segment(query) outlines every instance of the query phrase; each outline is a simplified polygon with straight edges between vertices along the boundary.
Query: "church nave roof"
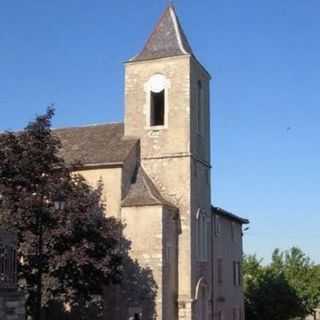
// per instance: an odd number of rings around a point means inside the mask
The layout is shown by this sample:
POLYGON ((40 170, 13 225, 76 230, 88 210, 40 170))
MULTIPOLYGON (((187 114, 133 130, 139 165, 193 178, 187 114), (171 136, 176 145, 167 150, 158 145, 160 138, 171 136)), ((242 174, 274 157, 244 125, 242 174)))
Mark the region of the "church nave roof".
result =
POLYGON ((65 160, 69 164, 79 163, 85 166, 91 165, 118 164, 124 162, 132 149, 138 143, 138 139, 124 139, 124 123, 113 123, 111 124, 92 125, 90 126, 65 128, 53 130, 54 132, 61 141, 62 145, 61 155, 65 160))

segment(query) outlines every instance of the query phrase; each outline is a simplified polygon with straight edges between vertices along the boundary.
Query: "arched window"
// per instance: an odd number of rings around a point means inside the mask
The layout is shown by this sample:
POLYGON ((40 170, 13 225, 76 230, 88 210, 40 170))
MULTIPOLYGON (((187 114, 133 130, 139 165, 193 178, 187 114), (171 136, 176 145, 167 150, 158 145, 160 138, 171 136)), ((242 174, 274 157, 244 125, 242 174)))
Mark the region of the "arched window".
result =
POLYGON ((163 126, 165 121, 164 117, 165 113, 165 90, 163 90, 159 92, 155 92, 151 91, 151 103, 150 122, 150 126, 163 126))
POLYGON ((197 214, 197 243, 197 251, 198 259, 201 261, 207 261, 208 259, 208 224, 206 212, 204 210, 198 209, 197 214))
POLYGON ((197 283, 195 290, 195 299, 197 303, 197 315, 196 319, 203 320, 207 320, 208 318, 208 307, 209 297, 210 295, 208 291, 208 287, 207 283, 203 277, 202 276, 197 283))
POLYGON ((146 91, 148 96, 149 106, 148 108, 149 110, 147 114, 148 116, 147 122, 149 127, 162 127, 166 126, 167 116, 167 111, 168 113, 167 106, 167 86, 168 82, 164 75, 158 74, 154 74, 149 80, 147 84, 146 91))

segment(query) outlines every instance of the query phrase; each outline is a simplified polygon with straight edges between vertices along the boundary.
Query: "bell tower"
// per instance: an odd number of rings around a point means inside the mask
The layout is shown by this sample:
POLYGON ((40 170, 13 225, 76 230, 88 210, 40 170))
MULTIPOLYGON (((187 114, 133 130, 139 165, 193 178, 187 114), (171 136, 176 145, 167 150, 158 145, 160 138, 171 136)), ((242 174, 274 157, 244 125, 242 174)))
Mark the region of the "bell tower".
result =
POLYGON ((141 52, 125 64, 125 136, 139 138, 141 143, 141 163, 146 173, 151 179, 161 194, 178 208, 181 228, 178 243, 177 287, 176 300, 178 319, 197 319, 207 311, 210 318, 210 296, 212 279, 211 252, 209 240, 211 204, 210 177, 210 126, 209 89, 210 75, 196 58, 182 28, 173 6, 169 5, 164 12, 141 52), (200 281, 203 288, 202 295, 198 294, 200 281), (200 302, 198 296, 202 297, 200 302))

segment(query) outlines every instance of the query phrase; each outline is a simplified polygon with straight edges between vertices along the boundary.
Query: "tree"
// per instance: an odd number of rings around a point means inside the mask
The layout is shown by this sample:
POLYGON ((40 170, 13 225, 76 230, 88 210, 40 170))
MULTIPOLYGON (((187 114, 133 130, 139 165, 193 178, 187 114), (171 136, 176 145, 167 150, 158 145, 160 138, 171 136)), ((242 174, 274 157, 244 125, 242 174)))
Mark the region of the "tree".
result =
POLYGON ((314 264, 308 256, 300 249, 296 247, 294 247, 289 250, 282 252, 277 249, 273 252, 271 267, 274 271, 274 272, 283 273, 290 286, 295 290, 304 308, 304 316, 308 315, 313 313, 320 303, 320 267, 314 264))
POLYGON ((245 255, 243 258, 242 264, 242 268, 244 281, 244 287, 252 280, 261 272, 263 268, 261 264, 262 263, 262 259, 258 259, 256 255, 245 255))
POLYGON ((61 146, 59 141, 51 132, 51 120, 54 114, 53 108, 49 108, 45 115, 39 116, 22 131, 18 133, 6 132, 0 136, 0 161, 1 225, 18 233, 18 274, 20 287, 27 291, 27 314, 37 320, 40 319, 40 307, 46 306, 53 301, 60 301, 71 306, 86 305, 94 300, 96 296, 102 294, 103 286, 120 281, 122 269, 122 257, 128 254, 129 243, 120 237, 124 226, 112 218, 106 218, 104 205, 101 200, 101 185, 96 190, 87 185, 84 179, 77 175, 72 175, 72 168, 68 167, 59 155, 61 146), (56 208, 54 201, 63 196, 65 200, 65 207, 56 208))
POLYGON ((247 320, 253 320, 262 319, 287 320, 296 318, 301 319, 312 313, 315 308, 319 305, 320 299, 320 267, 316 265, 298 248, 293 248, 290 250, 282 252, 278 249, 273 252, 272 261, 269 265, 263 265, 261 260, 254 256, 246 256, 243 262, 245 301, 247 320))
POLYGON ((302 311, 300 300, 293 288, 291 288, 283 274, 275 272, 269 267, 262 266, 261 262, 254 256, 247 256, 244 260, 244 266, 245 296, 246 318, 248 320, 267 320, 271 319, 276 320, 288 320, 300 315, 302 311))

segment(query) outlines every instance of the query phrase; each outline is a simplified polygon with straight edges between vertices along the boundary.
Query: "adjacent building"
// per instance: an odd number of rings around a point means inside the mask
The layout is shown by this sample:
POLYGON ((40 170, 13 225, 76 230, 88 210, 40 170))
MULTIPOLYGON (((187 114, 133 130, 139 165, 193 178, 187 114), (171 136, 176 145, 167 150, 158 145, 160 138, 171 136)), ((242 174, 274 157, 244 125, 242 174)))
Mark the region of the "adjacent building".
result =
MULTIPOLYGON (((221 209, 211 207, 210 108, 210 74, 195 56, 173 8, 170 4, 161 17, 142 50, 134 57, 125 63, 125 118, 123 123, 105 124, 55 130, 63 145, 63 156, 67 162, 82 162, 79 171, 93 186, 102 179, 108 215, 112 215, 126 223, 125 236, 132 241, 131 255, 142 266, 149 267, 158 286, 153 315, 142 299, 140 304, 132 306, 119 300, 117 306, 122 312, 113 317, 127 319, 138 314, 143 319, 189 320, 220 319, 230 320, 244 319, 240 264, 242 252, 242 224, 249 222, 221 209)), ((105 310, 107 319, 111 318, 112 310, 105 310)))
POLYGON ((214 305, 215 315, 214 319, 225 319, 240 320, 245 319, 244 304, 244 299, 242 287, 242 281, 241 264, 243 252, 242 243, 242 239, 243 235, 242 226, 250 221, 239 217, 223 209, 216 207, 212 207, 212 213, 214 221, 214 229, 212 242, 214 273, 214 305))

